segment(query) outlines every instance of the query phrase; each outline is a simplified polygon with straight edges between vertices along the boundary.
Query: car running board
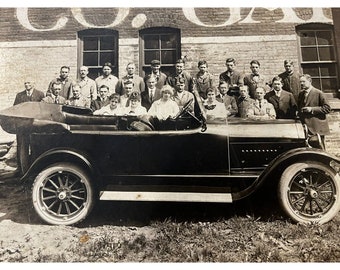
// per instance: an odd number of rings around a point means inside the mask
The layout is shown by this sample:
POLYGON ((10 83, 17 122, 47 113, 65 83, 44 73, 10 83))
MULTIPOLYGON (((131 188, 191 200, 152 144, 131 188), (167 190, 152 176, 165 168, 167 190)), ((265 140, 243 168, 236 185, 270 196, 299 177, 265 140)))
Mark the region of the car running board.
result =
POLYGON ((137 191, 139 192, 121 191, 102 191, 100 194, 100 200, 125 201, 156 201, 179 202, 203 202, 226 203, 232 203, 232 198, 231 193, 198 193, 176 192, 145 192, 137 191))

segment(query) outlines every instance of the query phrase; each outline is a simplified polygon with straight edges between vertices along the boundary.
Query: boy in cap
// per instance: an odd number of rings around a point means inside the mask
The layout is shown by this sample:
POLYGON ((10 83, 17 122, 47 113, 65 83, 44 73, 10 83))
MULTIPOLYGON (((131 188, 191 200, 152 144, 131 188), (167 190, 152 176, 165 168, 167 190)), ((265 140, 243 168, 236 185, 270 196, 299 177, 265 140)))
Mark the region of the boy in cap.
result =
MULTIPOLYGON (((155 76, 157 82, 156 84, 156 88, 160 89, 165 85, 167 77, 167 75, 160 71, 161 64, 159 60, 152 60, 151 63, 151 74, 155 76)), ((146 80, 146 76, 144 79, 146 80)))

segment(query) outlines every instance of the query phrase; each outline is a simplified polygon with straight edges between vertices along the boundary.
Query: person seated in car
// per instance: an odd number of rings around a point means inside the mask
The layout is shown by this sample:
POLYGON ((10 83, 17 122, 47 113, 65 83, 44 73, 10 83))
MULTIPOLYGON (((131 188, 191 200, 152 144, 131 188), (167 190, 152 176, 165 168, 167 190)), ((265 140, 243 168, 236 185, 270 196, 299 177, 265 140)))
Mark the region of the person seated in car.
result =
POLYGON ((51 103, 60 104, 65 104, 66 100, 63 96, 60 95, 61 89, 62 91, 62 86, 61 82, 53 82, 51 85, 51 89, 52 93, 41 100, 41 102, 51 103))
POLYGON ((91 103, 90 107, 92 111, 95 111, 101 109, 101 108, 110 104, 110 101, 108 97, 109 91, 109 87, 105 85, 101 85, 99 89, 99 96, 97 96, 97 99, 91 101, 91 103))
POLYGON ((265 99, 266 99, 273 105, 276 112, 277 117, 275 118, 280 119, 294 119, 296 116, 297 109, 297 105, 294 96, 291 92, 286 91, 282 89, 283 85, 282 80, 282 78, 278 76, 275 76, 272 81, 272 86, 273 90, 272 90, 265 95, 265 99))
POLYGON ((122 107, 123 113, 125 115, 132 115, 137 116, 147 114, 147 112, 146 108, 141 105, 141 100, 140 93, 137 91, 133 91, 129 96, 127 103, 127 107, 122 107))
POLYGON ((216 97, 216 100, 224 104, 227 111, 227 116, 234 116, 238 113, 238 109, 235 98, 234 96, 229 96, 227 93, 229 89, 229 85, 227 82, 223 81, 221 81, 218 87, 219 91, 219 93, 216 97))
POLYGON ((173 118, 180 112, 179 107, 176 102, 172 99, 174 92, 173 88, 169 85, 164 85, 161 90, 161 97, 160 99, 153 102, 148 112, 148 115, 150 115, 159 119, 160 120, 165 120, 169 118, 173 118))
POLYGON ((264 88, 260 87, 258 87, 255 91, 255 101, 249 109, 248 108, 247 114, 247 118, 258 120, 264 120, 275 119, 276 117, 276 113, 273 105, 267 101, 264 97, 266 93, 264 88))
POLYGON ((81 107, 85 107, 90 108, 90 100, 85 97, 81 94, 81 88, 79 84, 74 84, 72 88, 72 97, 71 97, 67 100, 66 100, 65 104, 68 105, 76 106, 81 107))
POLYGON ((185 82, 184 78, 179 78, 176 83, 175 90, 173 98, 175 102, 176 102, 180 109, 182 109, 184 105, 185 105, 189 102, 191 102, 191 103, 188 109, 190 112, 194 112, 194 98, 193 94, 188 91, 185 90, 185 82))
POLYGON ((249 87, 247 85, 241 86, 240 87, 239 92, 240 96, 236 98, 236 103, 238 108, 238 112, 236 115, 237 117, 246 118, 247 118, 247 115, 248 109, 252 106, 255 101, 255 100, 250 97, 249 92, 249 87))
POLYGON ((129 97, 133 90, 134 86, 134 85, 133 81, 129 80, 123 82, 123 86, 124 90, 123 89, 124 94, 120 96, 120 104, 123 108, 128 106, 128 101, 129 97))
POLYGON ((206 114, 208 119, 212 119, 219 118, 224 119, 226 118, 228 113, 223 103, 220 102, 216 100, 216 93, 215 89, 211 88, 208 88, 207 91, 207 98, 204 102, 203 105, 205 109, 206 114))
POLYGON ((108 105, 104 106, 98 110, 94 111, 93 114, 94 115, 122 115, 123 113, 123 111, 120 105, 120 98, 119 94, 115 93, 113 94, 112 94, 108 97, 109 103, 108 105))
POLYGON ((157 88, 157 77, 152 73, 147 75, 146 74, 145 81, 146 87, 144 92, 141 93, 141 102, 142 106, 146 108, 148 111, 150 108, 152 103, 156 100, 160 99, 161 97, 161 95, 160 88, 157 88))

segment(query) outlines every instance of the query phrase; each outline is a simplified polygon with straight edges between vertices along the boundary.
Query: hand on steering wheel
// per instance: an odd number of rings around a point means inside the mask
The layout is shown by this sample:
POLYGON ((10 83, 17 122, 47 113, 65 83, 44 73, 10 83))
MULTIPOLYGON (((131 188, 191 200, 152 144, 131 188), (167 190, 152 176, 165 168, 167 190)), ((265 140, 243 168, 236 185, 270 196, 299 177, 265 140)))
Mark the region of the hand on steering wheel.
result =
POLYGON ((189 111, 190 110, 188 110, 190 106, 193 101, 192 99, 188 101, 182 108, 179 112, 174 118, 175 119, 177 119, 184 115, 185 113, 189 111))

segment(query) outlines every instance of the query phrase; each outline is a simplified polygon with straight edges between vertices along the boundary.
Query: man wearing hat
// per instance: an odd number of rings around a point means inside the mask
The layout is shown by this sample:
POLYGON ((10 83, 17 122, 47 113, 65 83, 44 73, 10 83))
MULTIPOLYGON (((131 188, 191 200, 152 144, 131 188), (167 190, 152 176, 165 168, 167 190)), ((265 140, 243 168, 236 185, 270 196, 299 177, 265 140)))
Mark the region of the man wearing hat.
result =
MULTIPOLYGON (((155 76, 157 83, 156 82, 156 87, 157 89, 161 89, 166 83, 167 75, 160 71, 161 64, 159 60, 152 60, 151 63, 151 74, 155 76)), ((145 81, 146 81, 146 76, 145 79, 144 77, 145 81)))
POLYGON ((187 72, 184 69, 184 62, 182 59, 178 59, 176 62, 175 69, 176 67, 176 72, 167 78, 167 82, 166 83, 172 87, 175 88, 178 80, 179 78, 183 78, 185 82, 185 88, 184 90, 191 92, 193 91, 193 79, 191 75, 187 72))

